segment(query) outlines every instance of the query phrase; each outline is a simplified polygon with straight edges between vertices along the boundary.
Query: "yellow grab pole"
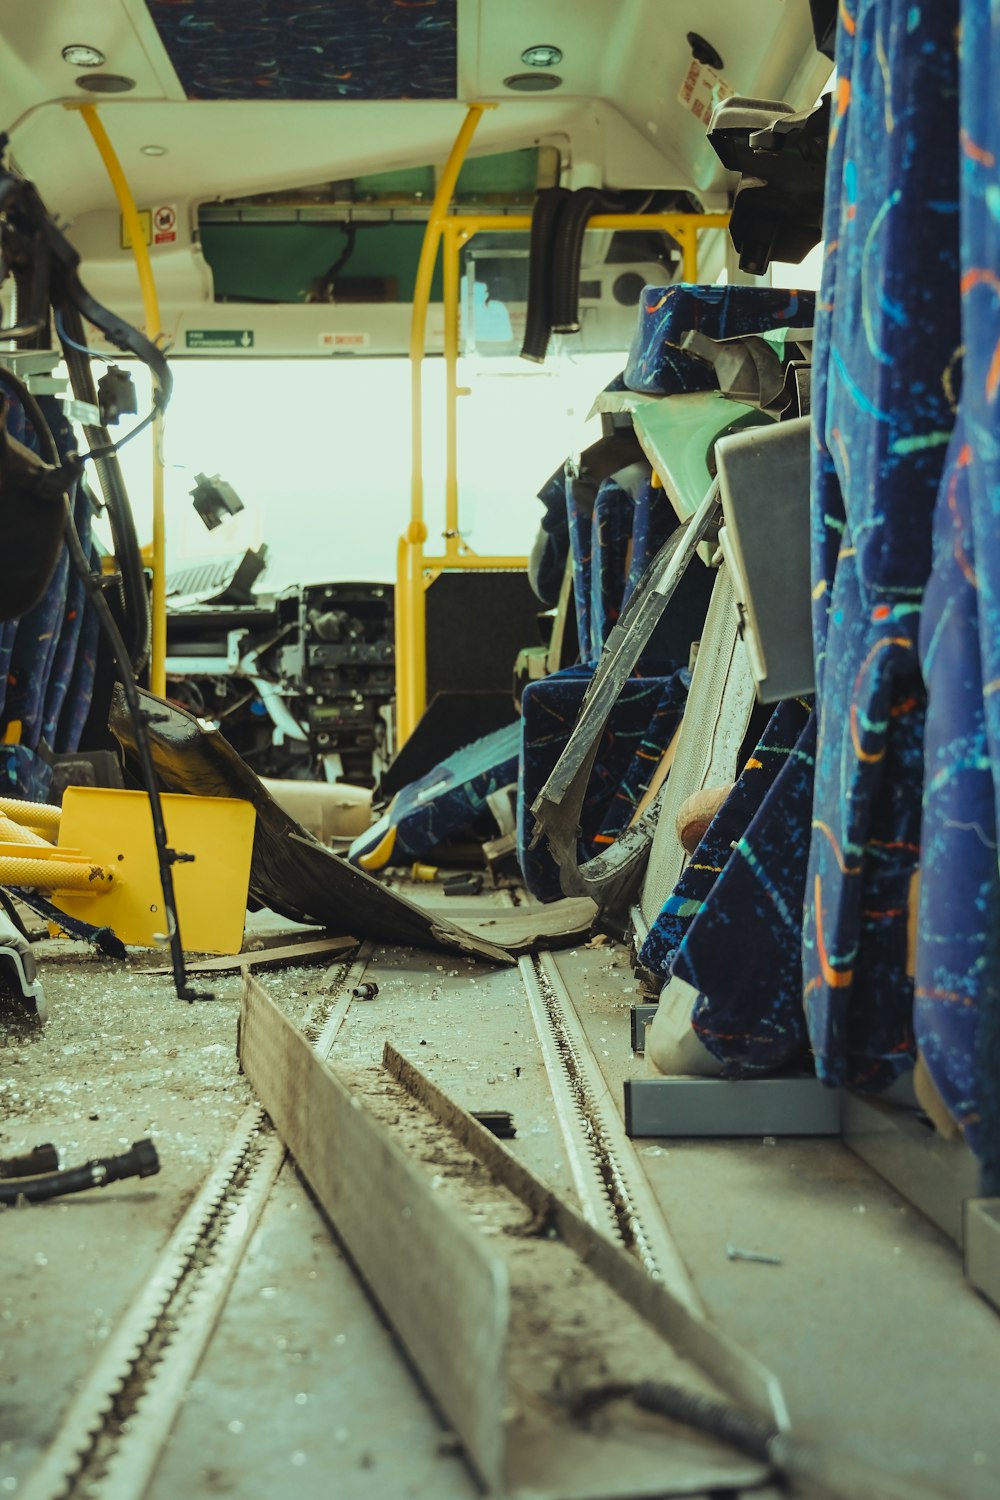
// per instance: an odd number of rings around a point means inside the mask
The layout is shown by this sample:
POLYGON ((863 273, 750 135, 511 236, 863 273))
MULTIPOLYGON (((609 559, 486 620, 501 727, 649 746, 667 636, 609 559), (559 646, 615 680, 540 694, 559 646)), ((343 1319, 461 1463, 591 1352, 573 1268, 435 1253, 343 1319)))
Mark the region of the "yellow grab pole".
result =
MULTIPOLYGON (((150 256, 134 199, 120 163, 95 106, 87 104, 77 106, 99 151, 115 193, 132 250, 141 291, 147 337, 155 343, 162 331, 158 301, 150 256)), ((165 696, 166 622, 164 477, 162 451, 163 429, 162 417, 157 415, 152 425, 153 465, 152 480, 152 540, 153 562, 152 594, 151 689, 158 696, 165 696)))
POLYGON ((394 606, 396 701, 393 731, 393 754, 397 751, 403 739, 402 724, 410 724, 409 711, 406 696, 409 690, 411 675, 408 655, 409 645, 409 634, 406 627, 409 616, 409 549, 406 535, 401 535, 397 544, 396 586, 394 606))
POLYGON ((458 556, 459 535, 457 426, 459 327, 459 246, 464 237, 447 222, 444 228, 443 263, 444 332, 444 349, 446 372, 446 462, 445 487, 445 553, 458 556))
POLYGON ((682 273, 684 281, 691 284, 698 282, 698 240, 696 227, 689 223, 685 223, 682 228, 681 242, 682 254, 682 273))
POLYGON ((431 285, 442 230, 460 170, 473 135, 485 109, 492 106, 477 104, 470 106, 437 185, 421 249, 414 292, 410 342, 411 380, 411 517, 407 533, 407 613, 401 624, 407 638, 403 659, 410 679, 403 684, 397 656, 397 704, 400 746, 410 736, 426 703, 426 644, 424 594, 420 585, 422 550, 427 535, 423 512, 423 451, 422 368, 431 285))

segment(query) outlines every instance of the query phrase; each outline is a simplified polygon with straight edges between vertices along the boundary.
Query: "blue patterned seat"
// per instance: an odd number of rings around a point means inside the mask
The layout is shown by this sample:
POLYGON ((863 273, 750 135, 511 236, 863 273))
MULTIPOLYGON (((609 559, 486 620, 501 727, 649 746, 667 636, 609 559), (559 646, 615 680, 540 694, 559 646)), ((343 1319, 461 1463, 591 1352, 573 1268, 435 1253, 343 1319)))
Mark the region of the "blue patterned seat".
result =
POLYGON ((348 857, 351 863, 370 871, 427 858, 436 848, 455 839, 496 834, 496 826, 486 799, 517 780, 521 735, 521 724, 514 722, 464 747, 397 794, 387 812, 352 844, 348 857))
MULTIPOLYGON (((686 670, 678 668, 668 677, 630 677, 615 705, 598 750, 582 813, 578 863, 601 853, 629 823, 665 749, 680 723, 690 679, 686 670)), ((518 855, 526 888, 537 899, 550 902, 563 896, 558 867, 543 842, 533 846, 534 820, 530 809, 551 774, 568 741, 593 674, 592 666, 575 666, 527 686, 522 696, 523 747, 518 779, 518 855)))
POLYGON ((804 1001, 818 1073, 826 1082, 885 1087, 913 1064, 912 980, 907 971, 908 889, 918 856, 923 765, 923 692, 916 649, 920 610, 931 561, 931 515, 954 417, 959 328, 956 0, 914 9, 906 0, 845 0, 838 37, 838 88, 828 162, 825 237, 828 247, 817 327, 814 394, 813 537, 814 629, 819 713, 814 808, 803 943, 804 1001))
POLYGON ((681 348, 682 336, 696 330, 715 340, 782 327, 811 327, 815 316, 815 294, 762 287, 698 285, 682 283, 664 287, 647 286, 641 294, 637 325, 624 374, 625 389, 658 396, 717 389, 714 368, 681 348))
MULTIPOLYGON (((71 574, 68 552, 64 548, 43 599, 23 617, 0 626, 0 730, 16 728, 17 744, 6 747, 2 764, 5 794, 32 800, 44 800, 48 794, 52 776, 38 748, 43 744, 56 751, 75 751, 90 707, 97 639, 97 616, 86 606, 82 583, 71 574)), ((6 383, 0 370, 0 389, 9 401, 7 424, 10 434, 36 453, 40 443, 13 385, 6 383)), ((38 401, 62 457, 76 450, 75 438, 58 402, 47 396, 38 401)), ((84 488, 77 485, 73 498, 74 515, 85 551, 91 551, 91 503, 84 488)))
POLYGON ((728 797, 703 836, 640 950, 640 963, 654 975, 682 978, 696 993, 690 1019, 693 1032, 731 1077, 778 1069, 803 1054, 806 1043, 800 950, 816 721, 808 699, 779 703, 728 797))
POLYGON ((965 349, 960 411, 946 459, 934 519, 934 562, 921 620, 920 653, 928 694, 914 1025, 917 1043, 938 1095, 982 1161, 983 1193, 1000 1194, 1000 877, 997 858, 1000 795, 1000 568, 997 545, 1000 528, 1000 466, 997 347, 1000 342, 1000 234, 996 206, 1000 129, 996 109, 996 82, 1000 74, 1000 19, 995 8, 963 0, 961 11, 960 108, 961 341, 965 349))
MULTIPOLYGON (((546 845, 534 842, 533 805, 566 746, 604 644, 643 572, 678 522, 664 492, 653 484, 649 465, 634 464, 600 484, 591 512, 571 481, 567 485, 567 507, 581 663, 529 685, 522 696, 523 744, 518 786, 518 854, 526 887, 538 900, 551 901, 563 896, 558 868, 546 845)), ((584 807, 578 855, 581 862, 603 852, 629 824, 662 755, 680 723, 689 678, 679 659, 665 658, 653 639, 640 667, 641 674, 630 680, 615 706, 599 748, 584 807)), ((696 584, 675 601, 673 615, 684 613, 686 624, 674 632, 677 640, 684 638, 684 663, 691 640, 698 636, 708 594, 696 584)))

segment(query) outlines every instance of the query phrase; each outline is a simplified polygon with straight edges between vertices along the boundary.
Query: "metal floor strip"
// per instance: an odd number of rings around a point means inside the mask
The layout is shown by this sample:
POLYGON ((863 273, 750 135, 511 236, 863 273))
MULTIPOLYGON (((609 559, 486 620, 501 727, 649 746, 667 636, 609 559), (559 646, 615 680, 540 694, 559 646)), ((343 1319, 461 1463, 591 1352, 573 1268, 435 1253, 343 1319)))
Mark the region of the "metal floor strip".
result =
POLYGON ((585 1219, 625 1245, 653 1276, 663 1280, 671 1292, 693 1312, 703 1316, 705 1307, 674 1241, 628 1136, 603 1074, 581 1024, 554 955, 546 952, 535 959, 521 959, 520 968, 551 1086, 560 1128, 585 1219), (584 1168, 589 1157, 590 1172, 584 1168))
MULTIPOLYGON (((232 1283, 286 1154, 259 1105, 245 1110, 217 1166, 171 1236, 152 1273, 119 1324, 64 1417, 60 1429, 24 1485, 23 1500, 59 1500, 99 1488, 103 1500, 138 1500, 149 1485, 189 1382, 212 1335, 232 1283)), ((314 1045, 319 1056, 327 1056, 350 1004, 351 992, 369 965, 374 944, 364 944, 353 966, 338 966, 331 986, 340 993, 314 1045)))

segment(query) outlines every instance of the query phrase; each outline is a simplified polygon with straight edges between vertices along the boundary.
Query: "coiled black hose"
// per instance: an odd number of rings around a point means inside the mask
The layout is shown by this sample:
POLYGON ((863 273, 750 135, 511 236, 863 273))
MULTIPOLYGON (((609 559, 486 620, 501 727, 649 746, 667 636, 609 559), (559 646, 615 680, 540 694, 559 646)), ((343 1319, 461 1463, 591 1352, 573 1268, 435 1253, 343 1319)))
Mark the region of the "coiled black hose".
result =
POLYGON ((554 237, 550 267, 550 307, 552 332, 573 333, 580 330, 579 302, 580 268, 584 233, 589 219, 602 207, 603 195, 598 189, 582 188, 574 192, 560 214, 554 237))
POLYGON ((529 282, 525 329, 520 357, 535 363, 543 363, 549 342, 551 327, 551 274, 554 237, 563 211, 573 194, 561 186, 541 190, 537 195, 532 215, 529 256, 529 282))

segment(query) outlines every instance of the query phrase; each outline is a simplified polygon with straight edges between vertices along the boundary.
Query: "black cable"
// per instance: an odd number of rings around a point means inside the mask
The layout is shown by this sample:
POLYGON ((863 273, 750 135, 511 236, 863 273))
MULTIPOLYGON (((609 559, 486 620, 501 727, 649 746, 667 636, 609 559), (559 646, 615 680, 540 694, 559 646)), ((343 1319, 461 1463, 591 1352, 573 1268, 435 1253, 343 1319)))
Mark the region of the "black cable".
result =
POLYGON ((79 352, 91 357, 101 358, 104 363, 111 363, 103 356, 98 354, 83 343, 77 343, 66 331, 60 311, 56 310, 54 317, 56 331, 64 348, 67 344, 79 352))
POLYGON ((345 238, 345 245, 339 257, 320 277, 316 278, 307 300, 311 302, 325 302, 335 298, 335 284, 337 278, 351 258, 355 250, 358 226, 352 222, 337 225, 338 230, 345 238))
POLYGON ((66 536, 72 562, 97 613, 100 625, 119 669, 119 676, 135 731, 135 746, 150 806, 175 988, 178 998, 189 1001, 213 999, 212 993, 193 990, 187 981, 172 875, 172 863, 192 857, 179 854, 168 845, 162 807, 150 745, 149 737, 126 647, 99 583, 91 571, 74 524, 68 499, 66 536))
MULTIPOLYGON (((122 579, 125 615, 124 632, 132 674, 139 676, 148 664, 151 642, 151 614, 141 551, 123 477, 106 427, 85 425, 84 431, 96 468, 110 523, 115 554, 122 579)), ((99 408, 99 401, 91 370, 90 355, 82 353, 85 343, 82 317, 74 306, 68 305, 61 309, 61 325, 74 343, 64 342, 62 346, 75 397, 99 408)))
POLYGON ((30 943, 32 940, 12 899, 6 891, 0 888, 0 904, 11 921, 25 940, 30 943))
POLYGON ((0 1204, 15 1204, 20 1198, 32 1203, 41 1202, 55 1197, 105 1186, 112 1182, 136 1176, 145 1177, 158 1174, 160 1167, 157 1152, 151 1140, 145 1139, 134 1143, 129 1151, 120 1155, 93 1159, 79 1166, 35 1176, 0 1180, 0 1204))
POLYGON ((629 1400, 642 1408, 715 1437, 763 1463, 771 1463, 770 1445, 778 1435, 778 1429, 738 1408, 669 1382, 642 1381, 610 1383, 585 1391, 572 1402, 573 1415, 582 1417, 614 1400, 629 1400))

